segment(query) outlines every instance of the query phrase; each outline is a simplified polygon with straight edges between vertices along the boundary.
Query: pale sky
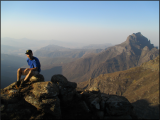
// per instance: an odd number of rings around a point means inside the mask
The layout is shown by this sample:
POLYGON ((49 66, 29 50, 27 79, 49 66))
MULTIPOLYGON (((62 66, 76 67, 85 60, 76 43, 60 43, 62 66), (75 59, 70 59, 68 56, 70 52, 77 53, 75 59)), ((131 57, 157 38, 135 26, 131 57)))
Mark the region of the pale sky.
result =
POLYGON ((17 39, 25 38, 37 40, 57 40, 64 41, 97 44, 109 43, 114 44, 119 44, 125 41, 127 37, 133 33, 141 32, 144 36, 151 40, 151 43, 155 45, 159 45, 159 1, 1 1, 1 38, 6 37, 17 39))

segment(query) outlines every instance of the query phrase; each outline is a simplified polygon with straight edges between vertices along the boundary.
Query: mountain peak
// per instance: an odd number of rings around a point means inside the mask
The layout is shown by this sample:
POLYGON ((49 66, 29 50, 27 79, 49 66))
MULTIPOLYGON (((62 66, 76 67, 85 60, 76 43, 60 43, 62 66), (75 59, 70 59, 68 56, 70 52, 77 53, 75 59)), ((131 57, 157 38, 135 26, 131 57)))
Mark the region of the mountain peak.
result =
POLYGON ((140 33, 142 32, 136 32, 138 33, 134 33, 128 36, 126 41, 138 41, 136 42, 141 41, 143 40, 144 41, 148 41, 149 40, 140 33), (143 39, 142 40, 142 38, 143 38, 143 39))
POLYGON ((133 34, 128 36, 125 42, 127 44, 129 44, 133 46, 138 47, 141 49, 142 49, 146 46, 148 46, 148 47, 150 50, 155 47, 154 46, 154 45, 149 42, 151 41, 147 39, 149 38, 147 38, 140 33, 142 32, 136 32, 138 33, 133 33, 133 34))
POLYGON ((141 32, 136 32, 138 33, 132 33, 135 35, 141 35, 142 36, 141 32))

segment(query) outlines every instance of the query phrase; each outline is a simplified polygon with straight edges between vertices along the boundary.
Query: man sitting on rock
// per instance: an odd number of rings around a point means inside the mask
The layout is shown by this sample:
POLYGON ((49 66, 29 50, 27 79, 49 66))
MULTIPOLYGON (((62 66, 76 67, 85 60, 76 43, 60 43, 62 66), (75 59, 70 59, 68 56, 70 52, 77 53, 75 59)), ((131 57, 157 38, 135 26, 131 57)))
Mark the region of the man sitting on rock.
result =
POLYGON ((26 53, 25 53, 28 58, 27 57, 27 62, 30 67, 31 68, 19 68, 17 71, 17 81, 16 85, 21 87, 23 83, 24 84, 27 80, 28 82, 30 78, 34 75, 36 75, 40 73, 41 69, 41 65, 38 58, 34 57, 32 51, 33 50, 27 50, 26 53), (20 80, 21 76, 22 75, 26 75, 26 77, 24 79, 20 80), (21 86, 20 84, 21 82, 21 86))

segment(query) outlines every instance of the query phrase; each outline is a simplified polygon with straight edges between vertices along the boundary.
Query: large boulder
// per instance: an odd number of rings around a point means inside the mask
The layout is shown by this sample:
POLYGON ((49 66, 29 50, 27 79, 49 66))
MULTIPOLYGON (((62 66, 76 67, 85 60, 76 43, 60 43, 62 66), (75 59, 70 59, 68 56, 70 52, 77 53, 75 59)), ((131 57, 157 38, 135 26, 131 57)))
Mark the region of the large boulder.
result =
POLYGON ((133 109, 133 107, 129 101, 124 97, 122 96, 110 95, 109 99, 106 101, 106 111, 108 115, 112 115, 113 117, 113 115, 118 116, 126 115, 130 115, 133 109))
POLYGON ((130 119, 133 113, 133 107, 129 101, 124 97, 123 96, 111 95, 103 93, 101 93, 99 89, 95 87, 85 90, 79 94, 83 95, 81 96, 82 100, 88 104, 84 104, 83 107, 84 111, 87 111, 86 107, 87 108, 93 112, 96 118, 101 119, 122 119, 120 118, 126 119, 130 119))
POLYGON ((3 111, 10 112, 14 112, 17 108, 18 110, 18 108, 21 104, 21 102, 20 102, 22 98, 21 99, 20 94, 19 89, 18 91, 15 87, 15 84, 16 82, 13 83, 3 89, 1 89, 1 100, 0 111, 3 112, 3 111))
POLYGON ((56 118, 61 118, 60 102, 59 98, 56 96, 54 98, 46 99, 40 99, 36 98, 31 95, 27 95, 29 96, 25 96, 25 100, 29 103, 37 108, 37 110, 40 110, 46 112, 44 113, 48 113, 52 115, 56 118))
POLYGON ((42 74, 39 74, 35 75, 30 78, 30 82, 34 83, 35 82, 43 82, 44 80, 44 76, 42 74))
MULTIPOLYGON (((25 119, 23 118, 27 119, 28 115, 29 117, 32 112, 32 108, 30 108, 30 106, 25 102, 21 99, 20 101, 19 99, 19 101, 12 104, 8 103, 10 104, 5 105, 4 111, 3 109, 1 112, 1 119, 4 120, 2 119, 6 120, 10 120, 13 119, 14 116, 14 119, 25 119), (28 107, 25 107, 26 106, 28 107)), ((4 104, 1 105, 4 106, 4 104)))
POLYGON ((1 88, 1 93, 4 92, 5 92, 14 88, 15 88, 16 82, 13 82, 13 83, 2 89, 1 88))
POLYGON ((101 98, 100 94, 90 94, 90 96, 88 98, 87 102, 89 102, 91 107, 96 108, 94 109, 100 110, 100 104, 101 98))
POLYGON ((59 94, 59 90, 57 86, 53 83, 49 81, 47 82, 37 82, 32 85, 33 89, 31 91, 36 98, 49 98, 57 96, 59 94))
POLYGON ((25 95, 24 97, 25 101, 26 101, 37 108, 37 110, 40 110, 50 114, 53 115, 54 118, 59 118, 61 117, 60 102, 60 101, 57 95, 59 94, 59 90, 57 86, 53 83, 49 81, 45 82, 37 82, 32 84, 32 90, 30 90, 30 93, 25 95))
POLYGON ((101 96, 100 90, 95 87, 92 87, 94 88, 90 88, 89 90, 85 90, 79 94, 83 95, 82 96, 82 99, 84 99, 88 105, 88 107, 89 105, 91 109, 93 109, 100 110, 100 106, 101 96))
POLYGON ((8 89, 8 90, 1 92, 1 102, 5 104, 18 102, 19 100, 19 91, 16 89, 8 89))
POLYGON ((57 75, 53 75, 51 79, 51 82, 56 83, 60 86, 64 86, 65 85, 68 83, 68 79, 67 81, 66 77, 62 76, 64 75, 58 74, 57 75))
POLYGON ((60 95, 59 95, 62 101, 63 102, 67 102, 72 100, 74 95, 76 94, 76 91, 77 83, 73 82, 69 82, 63 75, 59 74, 55 75, 53 75, 51 79, 51 83, 52 81, 55 85, 56 83, 56 85, 59 89, 60 95))
POLYGON ((111 96, 107 95, 109 94, 101 93, 101 97, 100 106, 101 110, 105 111, 106 102, 109 98, 111 96))

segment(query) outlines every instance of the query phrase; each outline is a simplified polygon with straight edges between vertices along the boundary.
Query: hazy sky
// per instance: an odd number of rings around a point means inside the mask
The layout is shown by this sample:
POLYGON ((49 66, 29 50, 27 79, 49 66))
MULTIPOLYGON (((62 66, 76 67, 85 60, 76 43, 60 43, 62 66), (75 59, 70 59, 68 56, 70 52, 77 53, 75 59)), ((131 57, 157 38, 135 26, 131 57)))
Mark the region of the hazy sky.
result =
POLYGON ((63 41, 71 41, 85 43, 83 42, 98 44, 108 43, 117 44, 121 43, 126 40, 127 36, 133 33, 141 32, 144 36, 151 40, 151 43, 155 45, 159 45, 159 1, 1 1, 1 37, 9 37, 17 39, 25 38, 39 40, 51 40, 51 39, 63 41))

